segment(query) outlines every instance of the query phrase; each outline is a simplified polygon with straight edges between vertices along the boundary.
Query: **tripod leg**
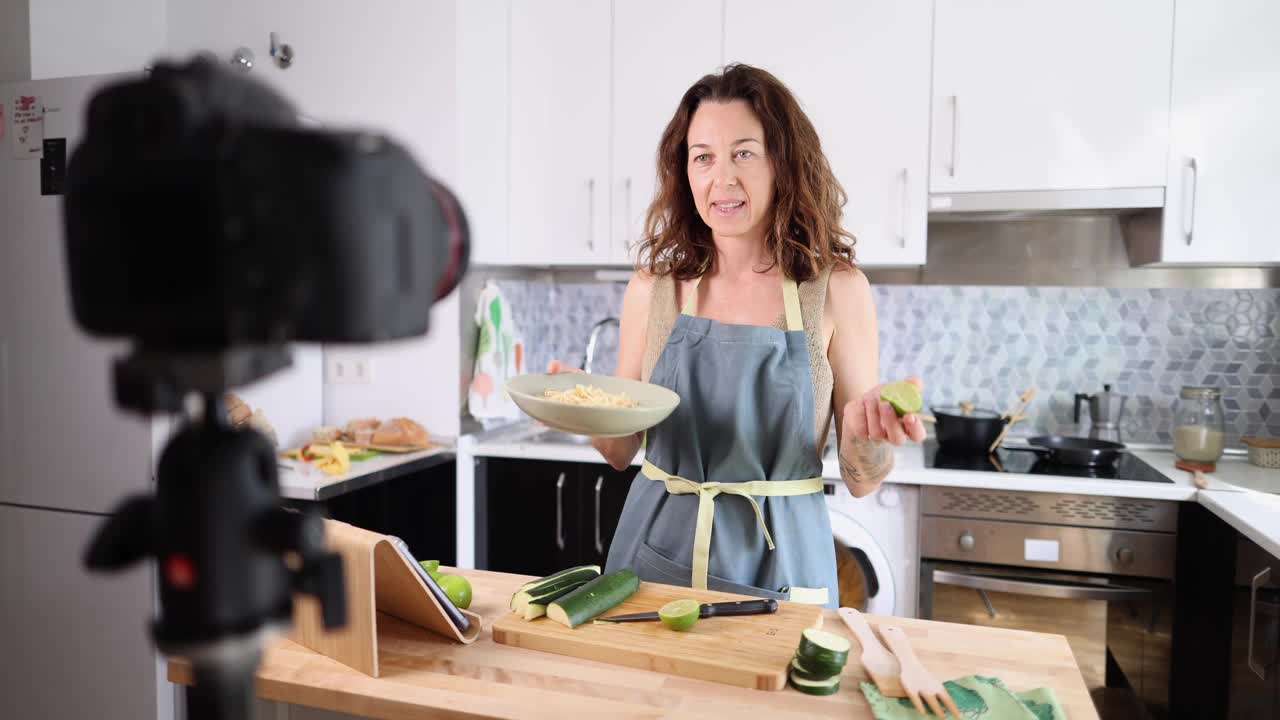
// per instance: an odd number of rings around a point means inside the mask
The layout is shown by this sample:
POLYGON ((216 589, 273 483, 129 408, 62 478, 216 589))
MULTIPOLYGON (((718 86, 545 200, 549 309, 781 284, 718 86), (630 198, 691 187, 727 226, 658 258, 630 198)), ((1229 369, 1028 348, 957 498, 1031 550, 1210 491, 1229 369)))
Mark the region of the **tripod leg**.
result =
POLYGON ((255 650, 246 657, 231 663, 199 663, 194 666, 194 685, 188 687, 186 692, 188 720, 251 720, 254 716, 254 676, 261 653, 255 650))

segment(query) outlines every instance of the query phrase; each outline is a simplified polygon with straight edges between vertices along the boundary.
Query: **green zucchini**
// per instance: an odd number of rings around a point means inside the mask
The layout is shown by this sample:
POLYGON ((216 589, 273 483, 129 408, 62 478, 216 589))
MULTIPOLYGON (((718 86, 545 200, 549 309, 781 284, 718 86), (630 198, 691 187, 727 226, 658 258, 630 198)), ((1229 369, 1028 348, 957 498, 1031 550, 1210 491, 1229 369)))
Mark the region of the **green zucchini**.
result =
POLYGON ((599 565, 585 565, 566 569, 549 576, 525 583, 512 597, 510 604, 511 611, 520 613, 531 602, 539 602, 544 605, 560 596, 552 593, 561 589, 572 590, 588 581, 600 576, 601 570, 599 565))
POLYGON ((839 676, 824 680, 808 680, 798 677, 794 672, 789 674, 789 680, 792 687, 801 692, 812 695, 832 695, 839 691, 840 684, 840 680, 839 676))
POLYGON ((790 667, 790 675, 806 680, 825 680, 835 677, 839 677, 843 669, 842 667, 836 667, 823 664, 817 665, 806 663, 798 658, 793 658, 790 667))
POLYGON ((631 569, 623 569, 594 579, 548 605, 546 611, 547 617, 568 627, 573 628, 584 623, 616 606, 634 594, 639 586, 639 579, 631 569))
POLYGON ((512 607, 513 611, 521 615, 528 621, 544 615, 548 604, 585 584, 588 580, 578 580, 574 582, 556 585, 535 595, 532 591, 522 591, 513 596, 512 607))
POLYGON ((814 628, 808 628, 802 631, 802 636, 797 655, 803 660, 813 660, 819 663, 830 666, 843 666, 847 661, 850 645, 848 639, 830 632, 814 628))
POLYGON ((533 590, 546 585, 553 585, 565 581, 571 581, 576 578, 581 578, 584 582, 599 576, 602 568, 598 565, 584 565, 568 568, 538 579, 530 581, 521 586, 519 591, 533 590))

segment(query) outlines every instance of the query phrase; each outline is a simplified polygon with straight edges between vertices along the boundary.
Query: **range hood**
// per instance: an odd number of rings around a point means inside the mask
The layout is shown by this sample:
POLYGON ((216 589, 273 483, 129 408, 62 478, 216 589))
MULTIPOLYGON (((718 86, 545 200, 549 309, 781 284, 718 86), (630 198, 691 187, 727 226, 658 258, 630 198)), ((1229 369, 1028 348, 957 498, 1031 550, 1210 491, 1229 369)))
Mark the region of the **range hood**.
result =
POLYGON ((1165 203, 1165 187, 1138 187, 1097 190, 1046 190, 940 193, 932 193, 929 198, 929 214, 931 220, 1002 219, 1083 213, 1094 214, 1125 214, 1147 209, 1162 208, 1165 203))

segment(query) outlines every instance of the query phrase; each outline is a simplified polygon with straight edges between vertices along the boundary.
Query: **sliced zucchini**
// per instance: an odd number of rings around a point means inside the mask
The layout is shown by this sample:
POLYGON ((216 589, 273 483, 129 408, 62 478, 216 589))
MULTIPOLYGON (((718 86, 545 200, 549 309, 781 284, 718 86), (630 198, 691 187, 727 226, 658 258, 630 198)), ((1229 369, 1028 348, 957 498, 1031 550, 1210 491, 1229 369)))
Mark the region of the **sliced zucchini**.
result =
POLYGON ((830 632, 814 628, 808 628, 802 631, 802 636, 797 655, 804 660, 813 660, 819 663, 831 666, 843 666, 847 660, 850 647, 849 641, 845 638, 830 632))
POLYGON ((798 658, 793 658, 790 667, 790 672, 792 676, 806 680, 827 680, 833 677, 839 677, 843 669, 842 667, 836 667, 825 665, 808 665, 798 658))
POLYGON ((513 611, 523 616, 528 621, 544 615, 548 604, 585 584, 587 580, 577 580, 576 582, 553 586, 540 594, 535 594, 530 591, 521 591, 514 596, 512 602, 513 611))
POLYGON ((512 597, 510 608, 516 612, 520 612, 525 604, 532 598, 544 597, 546 603, 556 598, 549 595, 559 589, 567 588, 573 589, 599 576, 602 570, 599 565, 588 565, 570 568, 558 572, 552 575, 525 583, 512 597))
POLYGON ((623 569, 591 580, 548 605, 546 611, 547 617, 570 628, 574 628, 613 608, 634 594, 639 586, 639 579, 631 569, 623 569))
POLYGON ((822 696, 835 694, 839 690, 840 684, 840 680, 839 676, 834 677, 826 680, 807 680, 799 677, 794 673, 790 673, 789 676, 790 685, 801 692, 812 695, 818 695, 822 696))

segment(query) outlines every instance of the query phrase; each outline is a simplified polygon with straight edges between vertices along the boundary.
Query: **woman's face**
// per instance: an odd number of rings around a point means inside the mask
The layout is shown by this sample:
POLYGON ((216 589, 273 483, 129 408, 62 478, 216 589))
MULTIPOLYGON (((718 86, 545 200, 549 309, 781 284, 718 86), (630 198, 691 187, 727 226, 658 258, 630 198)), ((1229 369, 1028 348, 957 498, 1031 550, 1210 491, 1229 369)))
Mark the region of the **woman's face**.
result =
POLYGON ((745 100, 735 100, 727 102, 706 101, 700 104, 691 121, 687 137, 688 157, 687 175, 699 215, 712 230, 714 236, 731 237, 748 236, 759 233, 761 238, 770 213, 774 190, 774 173, 766 152, 763 127, 745 100))

